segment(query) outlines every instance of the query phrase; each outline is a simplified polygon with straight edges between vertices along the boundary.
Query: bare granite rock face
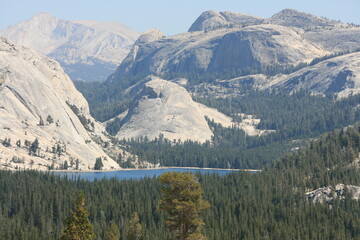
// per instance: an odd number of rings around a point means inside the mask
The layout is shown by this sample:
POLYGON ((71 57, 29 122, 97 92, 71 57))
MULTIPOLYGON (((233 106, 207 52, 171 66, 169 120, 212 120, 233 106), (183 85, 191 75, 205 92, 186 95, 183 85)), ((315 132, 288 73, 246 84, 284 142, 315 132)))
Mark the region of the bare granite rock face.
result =
POLYGON ((30 169, 47 170, 51 167, 55 169, 61 167, 67 160, 70 169, 75 169, 76 161, 80 170, 86 170, 94 168, 95 159, 100 156, 103 160, 104 169, 120 168, 118 164, 109 157, 95 141, 102 144, 110 140, 102 134, 104 127, 90 116, 88 104, 84 98, 75 88, 72 82, 57 62, 25 47, 15 45, 4 38, 0 38, 0 143, 0 168, 4 169, 30 169), (31 151, 31 146, 37 138, 39 144, 35 151, 31 151))
POLYGON ((353 199, 355 200, 359 200, 360 198, 360 188, 359 186, 349 185, 345 185, 340 183, 333 187, 332 186, 320 188, 317 189, 306 193, 307 200, 313 203, 325 203, 330 204, 336 199, 345 199, 347 195, 348 196, 353 199))
POLYGON ((188 31, 190 32, 199 31, 207 31, 227 27, 241 27, 245 26, 261 24, 264 20, 262 18, 246 14, 239 13, 227 11, 223 12, 213 11, 215 10, 209 10, 211 11, 206 11, 201 14, 191 26, 188 31))
POLYGON ((356 94, 360 93, 360 52, 356 52, 333 58, 320 62, 312 66, 307 67, 288 75, 275 76, 260 88, 264 89, 272 87, 273 88, 278 88, 286 91, 290 93, 302 90, 308 90, 314 94, 331 95, 335 95, 341 98, 349 96, 351 94, 356 94))
MULTIPOLYGON (((235 126, 244 130, 247 135, 252 136, 257 136, 269 133, 271 130, 264 130, 256 129, 261 120, 251 115, 239 114, 243 120, 240 122, 233 122, 231 118, 217 111, 217 110, 195 102, 185 88, 173 82, 169 81, 153 76, 148 76, 142 83, 142 88, 136 96, 135 99, 128 110, 116 117, 121 121, 121 128, 115 136, 120 139, 134 139, 146 136, 149 140, 153 140, 161 135, 162 137, 176 142, 190 140, 203 143, 212 139, 213 133, 207 122, 206 118, 220 124, 225 127, 230 127, 235 126)), ((114 119, 106 122, 105 125, 110 124, 114 119)))
POLYGON ((135 31, 117 22, 108 22, 110 23, 91 21, 70 21, 57 18, 47 13, 38 13, 28 20, 9 27, 0 31, 0 36, 4 36, 11 40, 17 44, 29 47, 60 62, 73 80, 96 81, 105 80, 113 71, 120 62, 125 58, 139 34, 135 31), (92 68, 97 70, 89 74, 83 73, 84 69, 91 72, 92 68))
POLYGON ((322 17, 320 17, 293 9, 284 9, 274 15, 269 19, 265 21, 266 23, 280 25, 284 26, 300 28, 308 30, 311 29, 317 29, 332 28, 341 26, 342 24, 339 22, 322 17))
MULTIPOLYGON (((150 37, 151 41, 137 41, 128 55, 119 67, 114 75, 110 77, 111 81, 119 81, 120 77, 137 76, 135 75, 145 76, 151 74, 160 76, 166 74, 217 73, 223 73, 237 71, 240 69, 259 68, 266 66, 281 65, 295 65, 304 62, 309 62, 313 59, 330 53, 306 40, 302 36, 303 30, 276 25, 266 25, 262 24, 240 28, 224 28, 206 32, 197 31, 180 34, 170 37, 165 38, 162 34, 154 33, 156 37, 150 37)), ((142 36, 138 39, 149 39, 142 36)))
POLYGON ((116 137, 120 139, 126 139, 137 138, 146 136, 150 140, 157 138, 161 135, 170 140, 191 140, 201 142, 211 140, 212 132, 205 118, 205 116, 221 124, 226 127, 230 127, 233 123, 231 118, 220 113, 214 109, 208 108, 198 103, 194 102, 188 92, 182 87, 174 83, 155 77, 150 77, 149 81, 146 82, 140 93, 136 97, 130 108, 123 114, 119 116, 122 120, 122 125, 116 137))
POLYGON ((204 83, 196 85, 190 87, 189 91, 198 96, 227 97, 237 97, 244 93, 243 89, 256 89, 260 90, 277 89, 291 94, 303 90, 308 91, 316 95, 334 95, 339 99, 360 93, 360 52, 354 52, 325 60, 311 66, 305 67, 290 74, 285 74, 273 76, 268 76, 261 74, 251 75, 225 80, 217 80, 210 83, 204 83))
POLYGON ((305 30, 303 37, 310 42, 322 47, 326 50, 332 52, 352 51, 358 49, 360 46, 360 27, 353 24, 347 24, 310 14, 292 9, 284 9, 265 21, 265 23, 299 28, 305 30))
MULTIPOLYGON (((267 20, 241 13, 209 11, 203 12, 190 28, 188 32, 169 37, 166 37, 158 30, 147 33, 137 41, 128 55, 116 71, 106 80, 115 84, 125 77, 141 79, 148 75, 154 75, 169 79, 174 78, 186 78, 192 92, 203 96, 207 94, 218 97, 235 96, 242 93, 243 84, 252 88, 265 89, 271 86, 277 86, 287 79, 302 73, 301 70, 289 75, 269 76, 285 70, 289 71, 292 67, 304 65, 315 59, 334 54, 342 54, 354 52, 360 47, 360 27, 354 24, 347 24, 291 9, 284 9, 267 20), (206 80, 206 76, 219 76, 219 79, 212 79, 206 80), (194 87, 195 79, 201 79, 202 83, 194 87)), ((320 67, 327 72, 322 74, 315 69, 321 65, 304 68, 315 72, 299 82, 307 82, 304 86, 297 84, 290 84, 283 87, 287 89, 305 88, 323 94, 343 92, 346 96, 347 92, 357 92, 356 58, 354 63, 349 62, 349 71, 345 68, 340 70, 333 66, 331 75, 328 68, 320 67)))

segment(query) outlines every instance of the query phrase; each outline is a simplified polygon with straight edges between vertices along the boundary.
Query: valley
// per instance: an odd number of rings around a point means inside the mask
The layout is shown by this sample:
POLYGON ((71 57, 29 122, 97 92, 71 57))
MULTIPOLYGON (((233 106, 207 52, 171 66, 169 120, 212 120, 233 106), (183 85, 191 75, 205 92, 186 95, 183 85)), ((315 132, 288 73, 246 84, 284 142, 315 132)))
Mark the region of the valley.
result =
MULTIPOLYGON (((105 239, 109 240, 130 239, 178 239, 182 240, 229 239, 360 239, 359 205, 360 101, 360 25, 330 19, 294 9, 286 8, 264 17, 231 11, 208 10, 203 12, 187 27, 188 31, 168 36, 156 27, 140 32, 115 21, 68 20, 40 11, 29 19, 0 30, 0 239, 105 239), (181 218, 179 211, 188 213, 188 219, 181 218), (73 223, 80 218, 84 223, 73 223)), ((138 17, 144 23, 153 19, 138 17)))

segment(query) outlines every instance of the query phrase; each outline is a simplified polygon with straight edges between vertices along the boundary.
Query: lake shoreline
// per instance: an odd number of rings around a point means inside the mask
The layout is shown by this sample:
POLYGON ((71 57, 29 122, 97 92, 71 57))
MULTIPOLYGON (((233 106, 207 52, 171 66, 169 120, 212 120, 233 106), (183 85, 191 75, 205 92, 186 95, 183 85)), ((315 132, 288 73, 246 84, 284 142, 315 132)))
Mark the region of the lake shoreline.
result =
POLYGON ((142 168, 116 169, 96 170, 51 170, 48 172, 52 172, 71 173, 93 173, 100 172, 98 173, 107 172, 112 172, 131 171, 137 171, 142 170, 140 171, 153 170, 172 169, 182 169, 201 170, 205 170, 228 171, 232 171, 237 172, 235 171, 242 172, 262 172, 262 170, 258 169, 234 169, 214 168, 210 168, 190 167, 177 167, 171 166, 169 167, 162 167, 146 168, 142 168))

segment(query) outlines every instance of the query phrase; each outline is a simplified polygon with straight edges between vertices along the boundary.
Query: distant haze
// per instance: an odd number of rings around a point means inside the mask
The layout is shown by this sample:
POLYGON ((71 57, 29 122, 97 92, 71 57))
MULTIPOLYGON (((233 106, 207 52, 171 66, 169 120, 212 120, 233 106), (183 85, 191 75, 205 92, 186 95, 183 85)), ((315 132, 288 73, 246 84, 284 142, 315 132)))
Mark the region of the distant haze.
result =
POLYGON ((336 20, 341 20, 342 22, 360 24, 360 15, 357 13, 360 8, 360 0, 315 0, 290 1, 282 0, 254 0, 250 1, 228 0, 217 1, 213 0, 186 0, 180 1, 158 0, 151 1, 141 0, 132 1, 98 0, 89 1, 81 0, 68 0, 58 1, 36 0, 29 1, 25 0, 10 1, 6 0, 0 0, 0 30, 9 26, 28 19, 38 12, 48 12, 57 17, 72 20, 84 19, 102 21, 118 21, 138 31, 142 32, 151 28, 159 28, 167 35, 172 35, 186 31, 200 14, 204 11, 212 9, 220 11, 232 11, 250 14, 266 18, 270 17, 277 12, 285 8, 293 8, 302 11, 336 20))

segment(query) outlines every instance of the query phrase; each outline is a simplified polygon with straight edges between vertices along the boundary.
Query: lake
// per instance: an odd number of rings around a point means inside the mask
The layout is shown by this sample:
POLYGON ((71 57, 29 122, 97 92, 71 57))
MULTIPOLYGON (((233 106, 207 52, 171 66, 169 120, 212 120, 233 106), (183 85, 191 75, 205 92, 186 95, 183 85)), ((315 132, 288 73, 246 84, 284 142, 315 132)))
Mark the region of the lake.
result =
POLYGON ((107 178, 105 179, 115 178, 121 180, 136 179, 140 179, 146 177, 150 177, 159 176, 166 172, 170 171, 183 172, 190 172, 194 173, 199 172, 203 174, 212 173, 216 173, 220 175, 223 175, 234 172, 238 172, 238 170, 232 170, 210 169, 205 169, 183 168, 164 168, 162 169, 153 169, 131 170, 112 171, 102 172, 57 172, 53 173, 63 177, 66 176, 70 179, 76 179, 79 177, 82 179, 92 181, 96 179, 100 179, 107 178))

